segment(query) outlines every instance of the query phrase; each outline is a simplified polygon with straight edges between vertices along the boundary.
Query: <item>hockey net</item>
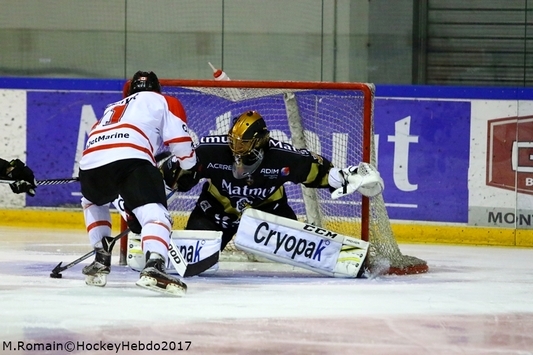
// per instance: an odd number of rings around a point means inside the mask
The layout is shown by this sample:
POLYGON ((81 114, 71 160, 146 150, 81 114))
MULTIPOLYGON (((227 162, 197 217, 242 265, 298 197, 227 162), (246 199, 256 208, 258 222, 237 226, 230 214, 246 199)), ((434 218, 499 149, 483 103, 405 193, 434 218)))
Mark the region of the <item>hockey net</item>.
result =
MULTIPOLYGON (((195 143, 202 136, 214 134, 228 134, 231 119, 249 110, 258 111, 264 118, 273 138, 293 144, 296 148, 306 148, 327 158, 337 167, 343 168, 364 161, 376 165, 373 126, 374 90, 373 84, 355 83, 286 82, 271 82, 195 80, 161 80, 162 89, 165 94, 178 97, 187 112, 189 127, 195 143)), ((308 189, 300 185, 289 184, 285 185, 289 202, 300 220, 317 225, 341 234, 352 236, 371 242, 369 262, 370 270, 387 265, 389 274, 409 274, 426 272, 429 268, 424 260, 402 254, 394 237, 382 195, 369 199, 355 193, 337 200, 331 200, 329 189, 308 189)), ((175 194, 168 207, 174 219, 174 229, 183 229, 188 215, 192 210, 203 183, 201 182, 191 192, 175 194)), ((231 242, 221 254, 221 260, 258 260, 253 256, 240 251, 231 242)))

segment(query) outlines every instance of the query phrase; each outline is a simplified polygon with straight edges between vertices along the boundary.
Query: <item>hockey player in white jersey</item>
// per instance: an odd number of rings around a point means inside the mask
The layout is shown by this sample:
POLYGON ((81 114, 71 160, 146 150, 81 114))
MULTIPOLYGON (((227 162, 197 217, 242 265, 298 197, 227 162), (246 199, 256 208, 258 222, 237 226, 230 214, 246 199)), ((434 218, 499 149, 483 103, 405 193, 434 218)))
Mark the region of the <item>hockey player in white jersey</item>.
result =
POLYGON ((177 157, 183 169, 192 169, 196 163, 196 156, 188 129, 185 111, 179 100, 170 96, 162 95, 159 80, 153 72, 138 71, 131 80, 124 99, 108 105, 102 117, 90 131, 80 164, 79 178, 81 184, 82 200, 85 222, 90 241, 95 250, 95 260, 83 269, 87 285, 105 286, 107 275, 110 271, 112 246, 108 245, 111 233, 110 203, 120 195, 124 200, 126 210, 132 211, 141 226, 142 247, 146 260, 146 265, 135 285, 160 292, 180 296, 186 292, 186 285, 182 281, 167 274, 165 268, 172 222, 168 212, 164 181, 155 161, 156 150, 164 144, 169 147, 170 152, 177 157))

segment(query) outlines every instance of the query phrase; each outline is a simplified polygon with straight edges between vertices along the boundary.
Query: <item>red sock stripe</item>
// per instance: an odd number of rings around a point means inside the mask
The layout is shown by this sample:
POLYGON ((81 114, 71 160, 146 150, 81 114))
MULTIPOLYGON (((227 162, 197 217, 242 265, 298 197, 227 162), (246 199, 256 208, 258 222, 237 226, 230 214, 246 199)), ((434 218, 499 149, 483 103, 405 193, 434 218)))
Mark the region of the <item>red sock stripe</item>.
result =
POLYGON ((150 241, 155 241, 159 242, 164 245, 167 250, 169 246, 167 242, 160 237, 155 235, 147 235, 142 237, 141 247, 144 251, 144 245, 145 241, 152 240, 150 241))
POLYGON ((87 226, 87 232, 88 232, 94 228, 102 226, 106 226, 110 228, 111 228, 111 222, 103 220, 99 221, 96 221, 92 223, 87 226))
POLYGON ((171 231, 170 227, 166 224, 162 222, 156 221, 154 222, 150 222, 147 224, 153 224, 164 227, 166 230, 170 232, 171 231))

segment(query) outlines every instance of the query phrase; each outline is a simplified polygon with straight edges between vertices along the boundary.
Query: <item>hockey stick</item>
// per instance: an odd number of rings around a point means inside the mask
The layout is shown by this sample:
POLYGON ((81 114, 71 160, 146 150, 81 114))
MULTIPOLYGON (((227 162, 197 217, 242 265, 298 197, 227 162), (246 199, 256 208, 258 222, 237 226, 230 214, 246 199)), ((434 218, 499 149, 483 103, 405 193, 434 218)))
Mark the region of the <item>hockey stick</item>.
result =
POLYGON ((198 275, 206 271, 215 265, 219 260, 220 252, 216 252, 204 259, 196 263, 190 263, 188 264, 185 272, 184 277, 190 277, 198 275))
MULTIPOLYGON (((62 261, 53 269, 50 275, 51 278, 62 278, 61 272, 70 268, 76 265, 85 260, 95 253, 94 249, 79 258, 62 267, 62 261)), ((116 242, 125 236, 131 231, 128 227, 121 233, 114 237, 104 237, 102 241, 104 249, 108 252, 111 253, 114 246, 116 242)), ((122 205, 123 207, 122 197, 119 196, 116 200, 112 202, 119 212, 124 219, 125 216, 125 211, 119 207, 122 205)), ((177 191, 172 189, 167 195, 167 201, 177 191)), ((182 257, 182 264, 186 268, 187 264, 185 260, 182 257)), ((177 267, 175 268, 179 271, 177 267)))
POLYGON ((172 231, 169 240, 169 244, 168 257, 172 264, 174 268, 180 276, 185 277, 187 268, 188 268, 188 264, 184 257, 176 246, 172 239, 172 231))
MULTIPOLYGON (((74 177, 72 178, 63 178, 49 179, 37 180, 36 183, 37 186, 47 186, 54 185, 67 184, 75 182, 79 182, 79 177, 74 177)), ((170 156, 170 152, 163 152, 158 154, 154 157, 157 162, 160 163, 166 158, 170 156)), ((18 180, 8 180, 0 179, 0 183, 10 184, 18 180)))
MULTIPOLYGON (((53 179, 37 180, 36 183, 37 186, 45 186, 54 185, 67 184, 80 181, 79 180, 79 178, 75 177, 77 178, 65 178, 53 179)), ((18 180, 0 180, 0 183, 10 184, 15 182, 18 180)))
MULTIPOLYGON (((76 265, 85 260, 91 256, 95 253, 94 249, 77 259, 63 266, 61 261, 52 271, 50 275, 51 278, 62 278, 61 272, 66 270, 76 265)), ((105 250, 111 253, 115 243, 119 240, 125 236, 130 232, 129 227, 115 237, 105 237, 102 239, 103 245, 105 250)), ((124 205, 121 203, 122 197, 119 196, 113 203, 113 204, 121 214, 124 218, 126 212, 120 207, 124 205)), ((158 163, 162 162, 164 159, 170 156, 170 152, 164 152, 159 154, 155 158, 158 163)), ((61 180, 64 181, 72 180, 68 182, 80 181, 77 178, 73 179, 53 179, 57 181, 61 180)), ((167 195, 167 200, 176 192, 171 190, 167 195)), ((50 180, 40 180, 43 181, 52 181, 50 180)), ((67 181, 62 183, 68 183, 67 181)), ((37 183, 39 186, 39 181, 37 183)))
MULTIPOLYGON (((53 270, 50 275, 51 278, 62 278, 62 272, 76 265, 90 257, 96 253, 94 249, 77 259, 63 266, 61 261, 53 270)), ((111 252, 113 247, 115 243, 130 232, 130 228, 128 228, 122 232, 114 237, 104 237, 103 242, 105 249, 110 249, 107 251, 111 252)))
MULTIPOLYGON (((61 272, 62 272, 76 265, 85 260, 91 256, 95 253, 94 249, 77 259, 63 266, 61 261, 52 271, 50 275, 51 278, 62 278, 61 272)), ((128 227, 121 233, 114 237, 105 237, 102 239, 103 245, 105 250, 111 253, 114 246, 116 242, 125 236, 131 231, 128 227)), ((113 203, 117 208, 123 219, 125 212, 117 207, 122 203, 115 201, 120 201, 122 198, 118 197, 113 203)), ((176 191, 172 191, 166 196, 168 200, 176 191)))
MULTIPOLYGON (((186 262, 176 246, 174 244, 172 240, 170 240, 171 244, 169 246, 169 257, 174 267, 179 274, 184 277, 190 277, 198 275, 209 269, 219 261, 219 252, 214 253, 208 257, 196 263, 186 263, 186 262)), ((64 266, 62 266, 62 261, 53 269, 50 275, 51 278, 62 278, 62 272, 76 265, 94 255, 95 251, 93 250, 64 266)), ((116 242, 125 236, 130 232, 130 229, 128 228, 115 237, 105 237, 112 250, 112 248, 116 242)))

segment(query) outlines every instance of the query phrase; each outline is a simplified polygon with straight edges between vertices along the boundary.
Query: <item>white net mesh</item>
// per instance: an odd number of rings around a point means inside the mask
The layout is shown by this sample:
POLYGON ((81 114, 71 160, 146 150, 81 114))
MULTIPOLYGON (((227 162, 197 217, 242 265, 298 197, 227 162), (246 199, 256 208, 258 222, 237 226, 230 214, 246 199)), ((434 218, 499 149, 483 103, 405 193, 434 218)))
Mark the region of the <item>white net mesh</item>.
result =
MULTIPOLYGON (((229 129, 230 119, 248 110, 257 110, 264 118, 273 138, 290 143, 299 148, 306 148, 327 158, 336 166, 341 168, 364 161, 376 162, 373 141, 373 111, 374 87, 370 84, 339 85, 314 83, 273 82, 232 82, 218 83, 209 81, 197 82, 179 81, 162 81, 164 93, 178 97, 185 107, 193 139, 198 143, 198 137, 211 134, 226 134, 229 129), (213 87, 213 85, 234 85, 240 87, 213 87)), ((370 203, 359 194, 355 193, 338 200, 331 200, 329 189, 307 189, 299 185, 287 184, 286 189, 289 201, 300 220, 322 226, 335 232, 371 241, 370 268, 385 260, 391 265, 389 272, 398 274, 424 272, 428 269, 425 261, 402 254, 394 238, 383 199, 381 195, 372 199, 370 203)), ((201 183, 186 194, 176 194, 168 206, 175 221, 174 229, 184 228, 188 214, 193 208, 201 187, 201 183)), ((243 254, 231 242, 222 254, 222 260, 258 260, 254 256, 243 254)))

